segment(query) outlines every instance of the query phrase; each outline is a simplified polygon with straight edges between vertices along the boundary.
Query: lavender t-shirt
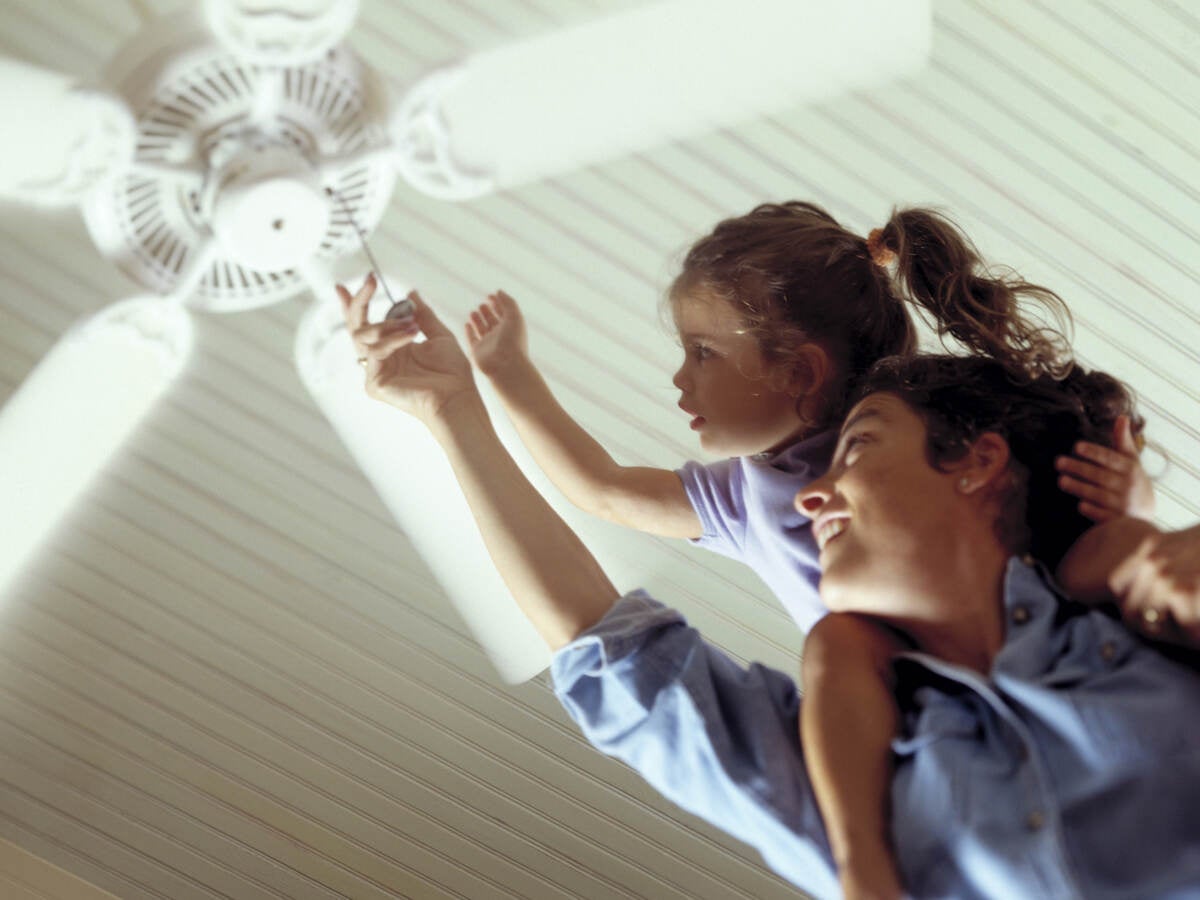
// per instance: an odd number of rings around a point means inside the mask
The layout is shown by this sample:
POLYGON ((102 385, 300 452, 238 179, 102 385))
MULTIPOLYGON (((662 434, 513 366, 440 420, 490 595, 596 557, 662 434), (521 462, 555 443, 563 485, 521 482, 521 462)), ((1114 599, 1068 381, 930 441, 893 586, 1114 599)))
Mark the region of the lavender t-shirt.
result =
POLYGON ((807 631, 826 611, 817 591, 820 574, 818 553, 809 518, 794 509, 795 493, 827 472, 839 434, 831 430, 812 436, 770 456, 734 457, 708 466, 692 460, 678 470, 689 499, 702 523, 704 534, 695 544, 747 564, 773 591, 802 630, 807 631))

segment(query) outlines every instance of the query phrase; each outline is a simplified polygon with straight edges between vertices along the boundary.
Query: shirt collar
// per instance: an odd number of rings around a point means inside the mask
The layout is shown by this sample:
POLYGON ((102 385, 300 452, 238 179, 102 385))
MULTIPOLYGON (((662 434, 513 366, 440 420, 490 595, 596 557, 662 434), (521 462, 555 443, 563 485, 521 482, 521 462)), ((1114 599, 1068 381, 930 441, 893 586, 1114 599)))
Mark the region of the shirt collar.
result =
MULTIPOLYGON (((1076 606, 1060 594, 1050 573, 1043 564, 1026 555, 1010 557, 1006 567, 1003 600, 1005 623, 1005 639, 992 664, 991 679, 1002 674, 1022 678, 1035 678, 1052 665, 1060 649, 1058 645, 1063 615, 1070 613, 1066 606, 1076 606)), ((904 652, 898 657, 918 663, 920 667, 958 682, 978 688, 982 677, 977 673, 922 652, 904 652)))
POLYGON ((823 475, 828 468, 839 437, 839 430, 830 429, 795 442, 778 451, 755 454, 748 458, 753 462, 793 475, 807 476, 814 479, 823 475))

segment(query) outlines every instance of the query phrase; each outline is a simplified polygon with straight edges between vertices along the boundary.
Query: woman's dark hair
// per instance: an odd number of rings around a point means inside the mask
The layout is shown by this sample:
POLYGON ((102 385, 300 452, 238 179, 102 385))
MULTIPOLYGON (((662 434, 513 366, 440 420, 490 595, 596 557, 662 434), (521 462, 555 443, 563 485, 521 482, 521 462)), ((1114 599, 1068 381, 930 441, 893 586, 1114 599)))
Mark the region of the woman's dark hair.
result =
POLYGON ((987 272, 974 246, 949 219, 930 209, 898 209, 870 241, 844 228, 823 208, 803 201, 761 205, 744 215, 724 220, 691 247, 667 295, 673 306, 689 295, 723 298, 737 310, 769 361, 797 364, 801 345, 816 341, 834 360, 835 376, 824 385, 823 414, 813 427, 829 425, 843 418, 856 384, 876 360, 915 351, 918 337, 903 297, 925 310, 941 337, 950 336, 973 352, 989 354, 1014 369, 1060 376, 1067 366, 1068 344, 1062 332, 1070 324, 1065 305, 1053 292, 1006 273, 987 272), (1039 303, 1059 327, 1054 329, 1027 317, 1019 306, 1024 299, 1039 303), (880 264, 886 256, 892 259, 890 267, 880 264))
POLYGON ((1059 488, 1055 457, 1072 453, 1074 444, 1081 440, 1112 447, 1116 418, 1129 415, 1135 436, 1141 433, 1145 420, 1136 413, 1133 394, 1125 384, 1102 372, 1090 372, 1074 364, 1062 378, 1016 372, 995 360, 977 356, 922 355, 882 360, 863 379, 856 399, 878 391, 897 395, 924 420, 927 428, 927 458, 939 471, 966 454, 977 437, 990 431, 1004 437, 1010 449, 1012 481, 1001 498, 997 534, 1012 552, 1028 552, 1053 569, 1066 551, 1092 523, 1078 511, 1078 500, 1059 488))

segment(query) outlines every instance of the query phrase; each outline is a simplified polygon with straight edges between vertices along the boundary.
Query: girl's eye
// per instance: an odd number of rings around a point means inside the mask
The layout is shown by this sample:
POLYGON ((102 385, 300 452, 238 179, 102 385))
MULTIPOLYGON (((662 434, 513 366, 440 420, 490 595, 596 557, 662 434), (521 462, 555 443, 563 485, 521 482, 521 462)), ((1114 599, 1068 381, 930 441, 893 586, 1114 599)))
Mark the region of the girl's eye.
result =
POLYGON ((692 351, 693 355, 698 361, 702 361, 712 356, 713 354, 712 350, 708 346, 700 344, 694 344, 692 347, 692 351))

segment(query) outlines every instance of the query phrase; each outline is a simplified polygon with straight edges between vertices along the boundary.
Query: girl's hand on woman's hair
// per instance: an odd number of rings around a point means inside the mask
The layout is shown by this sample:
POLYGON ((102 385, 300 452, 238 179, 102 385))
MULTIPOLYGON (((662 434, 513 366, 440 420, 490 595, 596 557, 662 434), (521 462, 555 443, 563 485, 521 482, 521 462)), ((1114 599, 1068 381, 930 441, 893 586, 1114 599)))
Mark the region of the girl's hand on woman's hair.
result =
POLYGON ((1056 467, 1060 473, 1059 487, 1080 499, 1079 510, 1086 517, 1100 524, 1122 515, 1149 520, 1154 516, 1155 501, 1152 483, 1139 462, 1140 449, 1133 434, 1129 417, 1119 416, 1116 423, 1114 437, 1115 449, 1085 442, 1075 445, 1075 456, 1061 456, 1056 461, 1056 467))
POLYGON ((528 338, 522 314, 515 300, 502 290, 488 296, 488 301, 478 307, 472 314, 465 328, 468 345, 472 357, 478 369, 490 378, 501 376, 511 366, 528 357, 528 338))
POLYGON ((362 288, 353 296, 340 284, 337 288, 348 330, 366 374, 367 395, 406 411, 430 425, 456 399, 463 396, 478 397, 470 364, 454 336, 414 290, 407 297, 414 305, 415 311, 411 318, 370 323, 367 317, 368 304, 376 288, 375 278, 368 276, 362 288), (417 340, 423 333, 425 341, 417 340))
POLYGON ((1154 639, 1200 647, 1200 525, 1175 532, 1152 533, 1144 537, 1135 549, 1109 576, 1109 586, 1117 599, 1126 622, 1133 628, 1154 639))

